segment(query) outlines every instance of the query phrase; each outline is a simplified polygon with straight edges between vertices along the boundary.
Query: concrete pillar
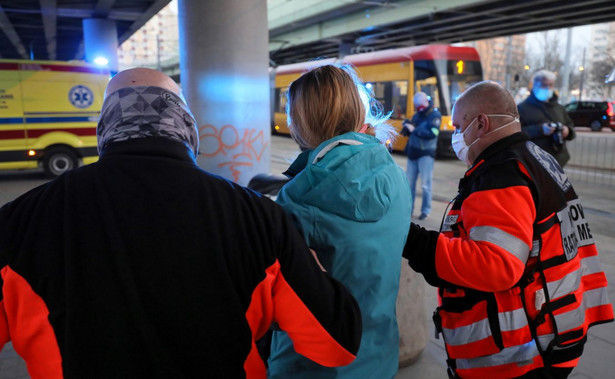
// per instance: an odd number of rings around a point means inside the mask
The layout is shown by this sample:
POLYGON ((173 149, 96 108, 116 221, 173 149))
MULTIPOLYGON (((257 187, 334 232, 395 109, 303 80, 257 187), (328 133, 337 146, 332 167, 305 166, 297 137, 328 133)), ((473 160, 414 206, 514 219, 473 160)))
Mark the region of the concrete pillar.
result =
POLYGON ((197 160, 200 167, 210 172, 218 174, 245 186, 256 173, 270 173, 270 103, 268 65, 268 29, 266 0, 180 0, 178 5, 180 54, 181 86, 189 106, 193 112, 199 125, 200 155, 197 160))
POLYGON ((400 339, 399 362, 399 368, 411 365, 419 358, 427 343, 427 332, 428 328, 425 310, 424 279, 422 275, 418 274, 411 269, 406 259, 402 259, 400 283, 396 306, 397 310, 397 317, 400 339))
POLYGON ((108 69, 113 72, 118 72, 118 58, 117 54, 118 46, 118 39, 115 21, 107 19, 84 19, 82 23, 84 36, 84 48, 86 61, 97 64, 108 69))

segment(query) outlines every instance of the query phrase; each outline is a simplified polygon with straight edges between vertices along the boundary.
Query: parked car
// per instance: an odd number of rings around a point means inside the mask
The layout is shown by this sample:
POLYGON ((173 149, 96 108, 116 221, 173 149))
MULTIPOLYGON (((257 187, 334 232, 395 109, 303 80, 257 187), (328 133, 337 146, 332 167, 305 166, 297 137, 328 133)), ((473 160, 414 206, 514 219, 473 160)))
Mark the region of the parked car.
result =
POLYGON ((615 131, 615 102, 609 101, 576 101, 568 104, 565 107, 570 116, 574 122, 575 126, 590 127, 592 131, 600 131, 604 127, 608 127, 615 131))

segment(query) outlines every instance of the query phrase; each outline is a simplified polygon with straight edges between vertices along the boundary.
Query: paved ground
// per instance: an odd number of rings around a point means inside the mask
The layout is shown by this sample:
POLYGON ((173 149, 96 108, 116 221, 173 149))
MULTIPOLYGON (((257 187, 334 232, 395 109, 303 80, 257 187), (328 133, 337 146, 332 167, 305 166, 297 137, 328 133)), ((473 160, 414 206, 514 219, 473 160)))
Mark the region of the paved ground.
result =
MULTIPOLYGON (((572 182, 580 197, 589 216, 592 232, 601 255, 601 261, 609 282, 609 295, 611 300, 615 299, 615 189, 607 186, 589 185, 579 182, 572 182)), ((579 365, 570 376, 575 379, 598 379, 615 377, 615 323, 590 328, 589 341, 579 365)), ((432 214, 427 220, 418 222, 430 229, 438 229, 448 201, 455 196, 459 177, 465 172, 465 166, 460 162, 454 160, 442 161, 436 161, 434 173, 432 214)), ((396 379, 446 379, 445 364, 445 354, 441 340, 433 339, 433 325, 428 323, 429 339, 424 351, 415 364, 399 370, 396 379)), ((17 174, 0 172, 0 205, 39 184, 45 182, 40 173, 17 174)), ((281 173, 298 152, 296 145, 289 138, 273 136, 272 141, 272 173, 281 173)), ((16 379, 29 378, 22 360, 15 353, 9 343, 0 354, 0 379, 16 379)), ((424 307, 428 321, 436 304, 436 293, 433 287, 426 285, 426 295, 424 307)), ((398 155, 394 155, 396 161, 405 169, 405 157, 398 155)), ((419 209, 418 204, 415 213, 419 209)))

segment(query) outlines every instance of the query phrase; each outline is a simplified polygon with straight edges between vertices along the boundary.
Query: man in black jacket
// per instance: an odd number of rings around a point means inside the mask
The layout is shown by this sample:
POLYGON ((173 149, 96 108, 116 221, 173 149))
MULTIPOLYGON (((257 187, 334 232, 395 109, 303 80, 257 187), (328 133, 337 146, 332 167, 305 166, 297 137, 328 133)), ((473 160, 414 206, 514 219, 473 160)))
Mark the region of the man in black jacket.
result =
POLYGON ((103 378, 265 377, 265 367, 254 344, 274 322, 291 336, 298 352, 323 365, 336 366, 352 363, 359 347, 362 323, 357 303, 341 284, 323 273, 283 210, 270 199, 200 169, 196 164, 199 143, 196 122, 180 95, 178 85, 161 72, 147 69, 133 69, 119 73, 109 82, 97 129, 99 162, 73 170, 3 206, 0 211, 0 347, 10 340, 26 362, 32 378, 88 377, 103 378))
POLYGON ((570 155, 566 147, 566 142, 575 138, 574 124, 563 106, 558 103, 558 96, 554 93, 555 73, 545 70, 539 70, 533 76, 532 83, 532 90, 528 98, 518 105, 518 110, 523 131, 528 135, 533 142, 555 157, 562 168, 569 161, 570 155))

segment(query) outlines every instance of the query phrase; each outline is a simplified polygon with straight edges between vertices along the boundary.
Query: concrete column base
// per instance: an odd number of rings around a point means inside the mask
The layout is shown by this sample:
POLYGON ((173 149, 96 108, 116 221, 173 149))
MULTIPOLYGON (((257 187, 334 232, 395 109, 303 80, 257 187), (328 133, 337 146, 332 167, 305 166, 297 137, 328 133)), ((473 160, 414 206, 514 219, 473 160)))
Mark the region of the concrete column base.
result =
POLYGON ((406 259, 402 258, 402 262, 399 291, 396 304, 397 310, 397 318, 400 338, 399 363, 400 368, 410 366, 419 358, 425 347, 427 342, 427 321, 425 312, 424 289, 424 280, 422 275, 418 274, 411 269, 406 259))

